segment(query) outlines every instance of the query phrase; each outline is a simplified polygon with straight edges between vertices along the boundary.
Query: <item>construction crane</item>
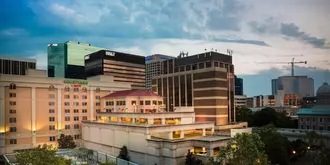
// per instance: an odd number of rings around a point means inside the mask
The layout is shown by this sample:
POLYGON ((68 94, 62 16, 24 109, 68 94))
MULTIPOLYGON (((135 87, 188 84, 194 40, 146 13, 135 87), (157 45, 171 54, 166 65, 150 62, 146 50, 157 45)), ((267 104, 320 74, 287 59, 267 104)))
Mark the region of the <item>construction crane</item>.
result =
POLYGON ((294 59, 293 57, 291 62, 256 62, 259 63, 268 63, 281 64, 286 63, 287 64, 291 64, 291 76, 294 76, 294 68, 295 64, 303 64, 301 63, 307 64, 307 61, 295 61, 295 57, 294 59))

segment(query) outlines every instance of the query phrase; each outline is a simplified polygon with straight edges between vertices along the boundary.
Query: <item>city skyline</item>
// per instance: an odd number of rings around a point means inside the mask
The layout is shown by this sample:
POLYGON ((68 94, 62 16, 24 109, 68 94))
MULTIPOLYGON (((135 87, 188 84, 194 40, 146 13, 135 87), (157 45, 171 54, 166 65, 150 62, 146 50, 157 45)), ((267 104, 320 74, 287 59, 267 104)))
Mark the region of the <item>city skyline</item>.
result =
POLYGON ((181 50, 187 52, 191 55, 215 49, 224 54, 228 48, 233 50, 233 57, 235 68, 235 74, 239 77, 244 79, 244 92, 249 96, 271 94, 271 79, 290 74, 290 68, 289 64, 277 65, 256 64, 255 62, 289 62, 294 55, 297 61, 308 61, 308 64, 297 65, 295 69, 296 75, 306 75, 314 78, 316 87, 320 86, 324 80, 330 81, 330 73, 324 69, 330 69, 329 57, 330 47, 329 43, 330 37, 330 20, 325 16, 330 14, 327 9, 330 5, 330 1, 322 0, 315 2, 305 0, 295 1, 279 1, 275 2, 269 1, 206 1, 183 2, 175 1, 142 1, 130 3, 119 1, 79 1, 75 0, 69 1, 13 1, 5 0, 0 2, 2 8, 0 12, 4 18, 4 22, 0 27, 0 40, 3 45, 0 49, 0 55, 34 58, 38 59, 37 68, 47 69, 47 44, 64 42, 69 40, 85 42, 112 50, 119 51, 147 56, 153 54, 165 54, 177 56, 181 50))

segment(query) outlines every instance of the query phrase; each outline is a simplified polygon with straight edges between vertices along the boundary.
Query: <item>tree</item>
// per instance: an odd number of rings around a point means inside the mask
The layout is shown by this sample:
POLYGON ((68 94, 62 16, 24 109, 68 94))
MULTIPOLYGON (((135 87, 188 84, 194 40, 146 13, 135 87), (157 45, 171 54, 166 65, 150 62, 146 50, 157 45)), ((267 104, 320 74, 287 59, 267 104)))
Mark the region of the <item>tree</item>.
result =
POLYGON ((120 154, 119 152, 118 158, 128 161, 130 160, 130 158, 128 154, 128 150, 126 146, 123 146, 121 149, 120 154))
POLYGON ((265 126, 258 129, 254 129, 253 131, 258 134, 265 145, 265 151, 268 157, 269 161, 273 164, 278 164, 285 165, 289 163, 289 149, 288 151, 289 145, 289 141, 277 132, 277 129, 273 126, 275 125, 270 124, 270 125, 265 126))
POLYGON ((76 146, 76 145, 72 136, 71 135, 67 135, 61 134, 59 139, 56 141, 58 141, 58 145, 60 149, 67 148, 75 148, 76 146))
POLYGON ((251 126, 253 125, 253 117, 252 110, 244 107, 237 107, 236 110, 236 120, 239 121, 244 122, 248 122, 248 125, 251 126))
POLYGON ((304 140, 305 138, 308 142, 308 144, 315 147, 315 146, 319 146, 320 145, 321 137, 318 133, 314 131, 310 131, 309 133, 308 131, 304 137, 304 140))
POLYGON ((193 153, 188 150, 188 152, 186 156, 185 165, 203 165, 203 162, 199 159, 196 158, 193 153))
POLYGON ((330 148, 323 148, 325 149, 321 149, 321 151, 316 154, 313 164, 314 162, 314 165, 329 165, 330 163, 330 148))
POLYGON ((231 165, 269 165, 268 159, 266 154, 265 151, 264 145, 258 134, 253 133, 251 134, 243 133, 241 134, 236 134, 234 138, 231 139, 228 143, 226 147, 221 147, 220 152, 221 150, 225 151, 220 153, 218 157, 214 159, 210 159, 210 164, 218 164, 218 165, 222 162, 217 162, 217 160, 224 161, 231 165))
POLYGON ((18 153, 16 156, 16 160, 18 164, 23 165, 43 165, 47 164, 58 165, 71 165, 71 160, 68 160, 61 157, 56 156, 57 149, 55 148, 51 145, 43 144, 45 145, 40 145, 37 147, 30 150, 27 150, 19 152, 18 153))
POLYGON ((276 112, 273 108, 268 107, 261 109, 261 110, 254 113, 253 116, 253 126, 260 127, 265 126, 269 124, 274 124, 275 127, 286 128, 296 128, 295 122, 289 117, 284 113, 280 112, 276 112))

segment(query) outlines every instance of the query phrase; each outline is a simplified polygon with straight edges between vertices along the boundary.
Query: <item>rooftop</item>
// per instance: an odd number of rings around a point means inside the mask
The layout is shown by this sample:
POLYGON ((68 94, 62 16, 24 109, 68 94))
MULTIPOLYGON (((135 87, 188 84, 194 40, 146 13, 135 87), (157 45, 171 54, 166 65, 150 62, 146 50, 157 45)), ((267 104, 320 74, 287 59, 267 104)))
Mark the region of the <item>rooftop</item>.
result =
POLYGON ((132 96, 143 97, 161 97, 161 96, 154 93, 153 91, 149 90, 135 89, 131 89, 133 90, 129 90, 117 91, 115 92, 110 94, 103 97, 101 98, 107 98, 124 97, 132 96))
POLYGON ((297 115, 330 115, 330 107, 326 106, 315 106, 311 108, 304 108, 300 109, 297 113, 297 115))
POLYGON ((27 62, 36 63, 36 59, 30 58, 17 57, 13 56, 0 56, 0 59, 5 60, 18 61, 27 62))

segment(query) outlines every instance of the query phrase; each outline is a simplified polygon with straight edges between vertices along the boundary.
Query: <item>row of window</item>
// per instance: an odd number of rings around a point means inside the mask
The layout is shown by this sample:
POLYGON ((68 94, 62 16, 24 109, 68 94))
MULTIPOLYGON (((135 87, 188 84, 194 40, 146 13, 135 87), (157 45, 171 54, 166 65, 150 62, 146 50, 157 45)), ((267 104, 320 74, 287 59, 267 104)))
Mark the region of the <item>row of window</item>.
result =
MULTIPOLYGON (((9 97, 12 98, 16 98, 16 93, 9 93, 9 97)), ((55 94, 50 94, 48 95, 49 99, 54 99, 55 98, 55 94)), ((66 99, 70 99, 70 95, 64 95, 65 100, 66 99)), ((78 95, 74 95, 73 98, 75 99, 79 99, 79 96, 78 95)), ((87 99, 87 95, 83 95, 82 98, 83 99, 87 99)), ((100 96, 95 96, 95 99, 99 100, 100 98, 100 96)))
MULTIPOLYGON (((12 90, 16 89, 16 84, 10 84, 9 89, 13 89, 12 90)), ((48 87, 49 91, 55 91, 55 87, 52 85, 48 87)), ((65 92, 69 92, 70 90, 70 88, 69 87, 65 87, 64 90, 65 92)), ((73 88, 74 93, 75 92, 79 92, 79 88, 73 88)), ((85 88, 82 88, 82 92, 87 92, 87 88, 83 87, 85 88)), ((100 88, 96 88, 95 92, 98 93, 100 92, 100 88)))
MULTIPOLYGON (((64 106, 70 106, 70 102, 64 102, 64 106)), ((73 102, 74 107, 75 106, 79 106, 79 102, 73 102)), ((82 106, 87 106, 87 102, 82 102, 82 106)), ((100 103, 97 104, 96 102, 96 106, 100 106, 100 103)), ((51 103, 55 103, 53 102, 48 102, 51 103)), ((52 105, 50 104, 49 104, 50 106, 52 105)))
MULTIPOLYGON (((10 111, 9 109, 9 113, 12 114, 16 114, 16 110, 11 109, 10 111)), ((49 109, 49 113, 55 113, 55 109, 49 109)), ((65 109, 65 113, 70 113, 70 109, 65 109)), ((74 109, 74 113, 79 113, 79 109, 74 109)), ((87 109, 82 109, 82 113, 87 113, 87 109)))
MULTIPOLYGON (((17 127, 10 127, 9 130, 9 132, 17 132, 17 127)), ((51 131, 56 129, 55 126, 56 125, 49 125, 49 130, 51 131)), ((74 124, 73 127, 74 125, 74 129, 79 129, 80 128, 79 124, 74 124)), ((70 125, 65 125, 65 129, 68 130, 66 129, 70 129, 70 125)), ((78 119, 79 121, 79 116, 78 119)))
MULTIPOLYGON (((65 116, 65 121, 70 121, 70 116, 65 116)), ((74 116, 74 121, 79 121, 79 116, 74 116)), ((87 120, 87 116, 82 116, 82 120, 87 120)))
MULTIPOLYGON (((49 139, 50 142, 52 142, 56 141, 56 137, 54 136, 50 136, 49 139)), ((10 141, 10 144, 17 144, 17 139, 10 139, 9 143, 10 141)), ((78 135, 74 135, 74 139, 80 139, 80 135, 76 134, 78 135)))
MULTIPOLYGON (((307 119, 306 120, 308 123, 310 118, 305 118, 300 118, 300 121, 302 122, 305 120, 303 119, 307 119)), ((323 118, 319 118, 319 122, 323 122, 326 120, 323 118)), ((310 119, 314 122, 316 122, 316 119, 318 118, 312 118, 310 119)), ((327 122, 330 122, 330 118, 327 118, 327 122)))
MULTIPOLYGON (((145 105, 143 104, 147 105, 151 105, 151 101, 149 100, 145 100, 147 101, 140 101, 140 104, 138 105, 145 105)), ((126 101, 116 101, 116 105, 126 105, 126 101)), ((112 106, 114 105, 114 101, 106 101, 106 106, 112 106)), ((137 101, 131 101, 131 105, 137 105, 137 101)), ((152 103, 152 105, 157 105, 157 101, 155 100, 153 100, 152 103)), ((158 105, 162 105, 162 101, 158 101, 158 105)))
MULTIPOLYGON (((306 127, 303 125, 302 124, 300 128, 303 129, 311 129, 316 130, 316 126, 314 124, 311 128, 309 125, 306 125, 306 127)), ((324 127, 323 126, 319 126, 318 129, 319 130, 324 130, 324 127)), ((330 131, 330 126, 328 126, 327 129, 327 131, 330 131)))

